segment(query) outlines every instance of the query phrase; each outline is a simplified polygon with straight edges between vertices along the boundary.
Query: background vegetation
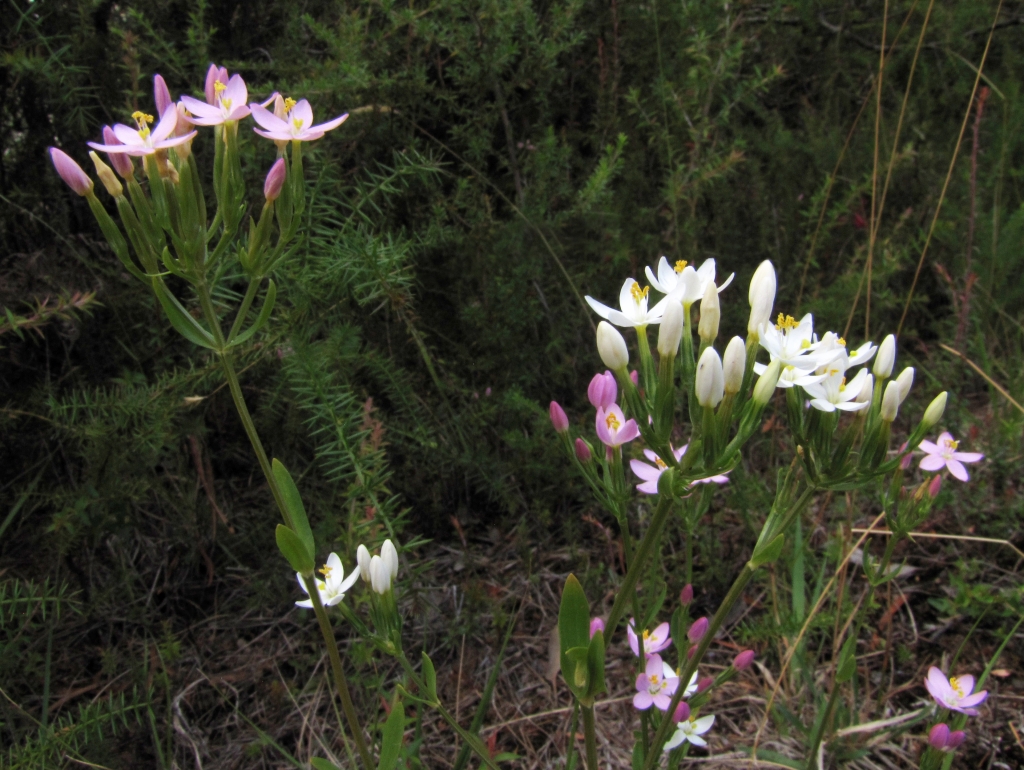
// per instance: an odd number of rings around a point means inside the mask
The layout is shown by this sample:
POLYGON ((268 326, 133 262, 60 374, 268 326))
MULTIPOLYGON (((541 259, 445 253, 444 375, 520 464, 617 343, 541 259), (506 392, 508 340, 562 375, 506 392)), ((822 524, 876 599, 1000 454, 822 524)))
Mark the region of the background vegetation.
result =
MULTIPOLYGON (((777 2, 389 1, 4 0, 0 86, 0 461, 0 730, 10 767, 67 766, 77 757, 115 768, 209 762, 211 766, 277 766, 312 740, 289 715, 320 679, 312 618, 292 609, 296 588, 271 539, 276 516, 213 360, 170 331, 154 301, 112 259, 85 205, 52 173, 44 149, 55 144, 85 163, 85 142, 151 101, 152 74, 162 72, 174 93, 197 93, 211 60, 245 76, 253 98, 275 91, 310 98, 319 119, 349 111, 345 126, 316 143, 306 168, 311 207, 300 255, 285 268, 271 331, 239 354, 245 393, 269 450, 296 470, 319 534, 350 560, 356 543, 395 534, 408 547, 427 539, 406 579, 416 608, 428 611, 417 632, 461 671, 458 640, 496 646, 515 603, 479 554, 512 552, 524 577, 585 571, 595 587, 615 569, 613 541, 552 441, 545 405, 554 397, 582 421, 585 385, 599 365, 583 294, 610 300, 622 281, 660 258, 716 261, 737 283, 723 294, 723 334, 744 328, 747 280, 760 260, 771 259, 780 273, 780 311, 814 311, 820 325, 877 340, 902 324, 901 356, 931 393, 947 387, 956 394, 945 422, 988 458, 970 486, 948 494, 934 529, 1002 539, 1019 534, 1022 403, 1024 396, 1024 249, 1021 3, 907 2, 777 2), (212 686, 195 689, 198 670, 212 686)), ((930 543, 931 620, 947 632, 900 652, 901 682, 957 646, 980 617, 973 641, 991 651, 1022 604, 1012 548, 930 543)), ((710 607, 744 554, 744 517, 757 515, 782 454, 771 430, 716 506, 712 527, 737 522, 731 536, 705 538, 699 601, 710 607)), ((854 520, 872 513, 874 499, 828 501, 773 587, 787 596, 740 631, 750 643, 798 630, 813 583, 829 558, 823 511, 854 520)), ((349 649, 365 686, 363 708, 377 709, 373 690, 388 678, 357 645, 349 649)), ((266 145, 250 142, 243 162, 255 191, 272 159, 266 145)), ((999 761, 1024 762, 1008 731, 999 761)), ((548 632, 539 610, 523 618, 531 635, 548 632)))

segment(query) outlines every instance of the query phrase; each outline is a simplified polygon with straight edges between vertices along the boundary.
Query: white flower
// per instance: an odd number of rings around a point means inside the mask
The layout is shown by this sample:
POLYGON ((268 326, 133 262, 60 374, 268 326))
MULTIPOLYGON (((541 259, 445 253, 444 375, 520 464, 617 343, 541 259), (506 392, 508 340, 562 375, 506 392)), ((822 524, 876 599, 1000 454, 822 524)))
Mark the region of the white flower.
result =
POLYGON ((735 394, 741 389, 745 366, 745 344, 742 338, 737 336, 732 338, 726 348, 723 358, 724 380, 725 389, 727 393, 735 394))
POLYGON ((360 574, 364 582, 370 582, 370 574, 369 569, 371 557, 369 552, 365 545, 360 544, 357 549, 357 563, 360 574))
POLYGON ((890 376, 894 366, 896 351, 896 340, 893 334, 889 334, 883 340, 879 347, 878 353, 874 363, 873 372, 875 376, 882 380, 886 379, 890 376))
MULTIPOLYGON (((846 340, 832 332, 827 332, 814 349, 819 354, 829 351, 835 351, 840 350, 850 358, 846 368, 860 365, 871 359, 877 349, 869 340, 852 353, 847 353, 846 340)), ((817 373, 821 374, 828 365, 819 368, 817 373)))
POLYGON ((371 587, 377 593, 382 595, 386 593, 391 589, 392 577, 390 566, 384 562, 381 556, 375 555, 371 559, 370 565, 371 587))
MULTIPOLYGON (((779 361, 784 369, 791 366, 802 371, 805 375, 845 354, 845 348, 837 345, 831 349, 821 350, 822 342, 815 342, 813 332, 813 316, 807 313, 798 323, 792 316, 787 316, 780 313, 776 325, 762 324, 759 330, 759 343, 769 354, 771 361, 779 361)), ((765 364, 754 363, 754 371, 759 375, 767 369, 765 364)), ((780 379, 780 387, 789 387, 799 375, 790 375, 789 384, 782 384, 787 381, 780 379)))
POLYGON ((857 411, 868 406, 869 402, 857 400, 869 375, 866 369, 861 369, 848 384, 845 377, 846 366, 848 359, 844 352, 840 358, 830 364, 828 372, 821 382, 804 386, 805 391, 812 397, 810 405, 823 412, 846 411, 857 411))
POLYGON ((396 578, 398 574, 398 566, 399 566, 397 549, 390 539, 386 539, 381 548, 381 558, 385 566, 388 570, 392 579, 396 578))
POLYGON ((765 260, 757 268, 751 280, 748 292, 748 298, 751 309, 748 322, 748 334, 756 338, 762 325, 768 323, 775 297, 777 280, 773 266, 769 260, 765 260))
POLYGON ((622 335, 606 321, 601 321, 597 328, 597 345, 600 356, 604 364, 613 371, 619 371, 624 369, 628 366, 629 360, 628 348, 622 335))
MULTIPOLYGON (((359 571, 355 570, 345 579, 344 569, 340 559, 336 553, 331 553, 324 567, 319 570, 324 580, 315 580, 322 604, 326 607, 337 605, 344 599, 345 593, 349 590, 359 577, 359 571)), ((303 591, 308 595, 309 591, 306 583, 301 573, 296 573, 299 584, 303 591)), ((313 608, 311 598, 295 602, 297 606, 305 608, 313 608)))
POLYGON ((707 347, 698 362, 695 379, 695 388, 697 400, 700 406, 714 408, 719 404, 724 396, 725 381, 722 362, 717 352, 713 347, 707 347))
POLYGON ((667 304, 663 314, 657 346, 660 356, 675 356, 678 352, 684 329, 683 307, 678 303, 673 302, 667 304))
POLYGON ((704 747, 708 744, 701 736, 709 731, 713 725, 715 720, 714 714, 696 719, 692 718, 681 721, 678 725, 674 734, 665 745, 664 750, 669 751, 679 746, 686 741, 696 746, 704 747))
MULTIPOLYGON (((669 264, 667 258, 663 256, 658 263, 658 273, 656 278, 653 270, 648 266, 645 271, 651 285, 656 291, 672 297, 686 308, 702 298, 709 283, 714 283, 716 274, 715 259, 705 260, 700 267, 696 270, 684 260, 677 261, 674 267, 669 264)), ((720 294, 731 282, 735 274, 731 274, 717 290, 720 294)))
POLYGON ((649 311, 648 302, 649 287, 641 288, 637 281, 631 278, 627 278, 620 291, 619 300, 620 310, 609 307, 589 296, 585 298, 588 303, 597 314, 613 324, 624 328, 637 327, 661 323, 665 299, 649 311))

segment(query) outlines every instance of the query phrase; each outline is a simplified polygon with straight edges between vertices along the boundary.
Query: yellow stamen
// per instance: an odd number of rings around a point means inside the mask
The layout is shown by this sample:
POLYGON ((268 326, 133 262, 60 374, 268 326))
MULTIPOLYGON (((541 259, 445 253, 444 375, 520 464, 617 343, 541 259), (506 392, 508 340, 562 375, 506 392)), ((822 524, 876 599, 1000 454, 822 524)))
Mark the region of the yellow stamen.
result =
POLYGON ((149 124, 154 122, 154 118, 152 115, 146 114, 140 111, 136 111, 132 114, 132 118, 136 121, 139 135, 144 139, 147 138, 150 134, 149 124))
POLYGON ((649 630, 644 630, 642 635, 644 640, 646 641, 650 639, 650 634, 649 630))
POLYGON ((649 677, 649 681, 653 684, 657 684, 659 679, 657 675, 650 675, 649 677))
MULTIPOLYGON (((845 391, 846 383, 846 379, 847 378, 843 377, 839 388, 839 392, 841 392, 845 391)), ((835 370, 832 372, 835 373, 835 370)))
POLYGON ((964 698, 964 693, 957 678, 952 676, 950 679, 950 686, 956 693, 960 698, 964 698))
POLYGON ((284 99, 284 107, 286 112, 290 112, 297 103, 293 98, 288 97, 284 99))
POLYGON ((805 339, 801 341, 801 349, 807 349, 811 347, 811 344, 809 340, 805 339))
POLYGON ((776 326, 777 330, 781 331, 785 331, 797 328, 799 323, 793 316, 780 313, 778 314, 776 326))
POLYGON ((325 578, 329 576, 333 568, 325 564, 319 571, 325 578))
POLYGON ((952 450, 957 450, 959 443, 959 441, 950 439, 945 439, 944 443, 946 447, 952 450))
POLYGON ((634 301, 639 304, 643 299, 647 297, 650 286, 641 289, 639 283, 634 283, 631 288, 631 295, 634 301))
POLYGON ((606 425, 609 430, 618 430, 621 424, 614 413, 609 413, 606 417, 606 425))
POLYGON ((667 464, 660 458, 655 458, 655 462, 657 467, 663 470, 667 468, 667 464))
POLYGON ((227 88, 226 84, 218 80, 214 84, 214 90, 217 95, 221 94, 227 88))
POLYGON ((686 260, 677 260, 674 267, 674 271, 677 273, 682 273, 688 263, 686 260))
POLYGON ((840 346, 845 347, 847 345, 846 341, 843 337, 839 337, 837 341, 840 346))

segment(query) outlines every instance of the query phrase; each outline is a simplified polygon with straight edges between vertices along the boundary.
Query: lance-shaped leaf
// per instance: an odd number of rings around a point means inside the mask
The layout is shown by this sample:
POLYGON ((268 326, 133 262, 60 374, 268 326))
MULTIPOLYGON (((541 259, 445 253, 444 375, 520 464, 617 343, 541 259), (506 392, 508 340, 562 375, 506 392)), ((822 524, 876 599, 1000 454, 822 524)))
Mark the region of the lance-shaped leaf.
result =
POLYGON ((581 695, 586 683, 586 655, 590 643, 589 632, 590 615, 588 602, 581 585, 574 575, 570 574, 563 589, 558 622, 561 670, 566 682, 577 696, 581 695), (577 684, 579 664, 583 666, 583 684, 577 684))
POLYGON ((382 731, 381 747, 378 765, 378 770, 394 770, 399 758, 403 744, 403 737, 405 722, 404 708, 400 699, 396 697, 387 720, 382 731))
POLYGON ((290 519, 290 525, 310 554, 315 554, 315 543, 301 497, 292 476, 283 464, 275 458, 272 462, 272 471, 283 499, 283 503, 290 519))
POLYGON ((293 569, 304 576, 311 576, 315 566, 312 552, 308 550, 303 542, 295 532, 282 524, 278 524, 275 533, 278 547, 293 569))
POLYGON ((216 350, 216 344, 211 334, 205 330, 191 314, 187 311, 170 291, 161 279, 153 278, 153 287, 160 304, 175 330, 187 339, 195 344, 208 349, 216 350))

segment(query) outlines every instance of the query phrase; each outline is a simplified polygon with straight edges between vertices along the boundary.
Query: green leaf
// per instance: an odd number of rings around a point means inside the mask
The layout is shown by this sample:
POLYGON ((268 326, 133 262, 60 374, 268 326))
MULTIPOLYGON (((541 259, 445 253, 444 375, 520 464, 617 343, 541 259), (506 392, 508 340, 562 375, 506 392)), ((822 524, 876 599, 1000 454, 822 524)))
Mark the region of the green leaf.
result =
POLYGON ((424 650, 421 654, 422 668, 424 681, 428 696, 433 702, 437 702, 436 679, 436 670, 431 660, 424 650))
POLYGON ((382 736, 378 770, 393 770, 399 758, 403 744, 403 738, 405 722, 404 708, 400 699, 396 697, 389 716, 382 731, 382 736))
POLYGON ((784 546, 785 538, 785 534, 780 534, 765 545, 756 549, 750 560, 751 566, 755 569, 766 564, 772 563, 778 559, 784 546))
POLYGON ((605 644, 602 630, 598 630, 590 641, 587 662, 589 681, 587 692, 588 697, 593 698, 606 691, 604 672, 605 644))
POLYGON ((853 677, 856 671, 856 658, 855 653, 857 640, 855 635, 851 635, 846 641, 841 649, 835 679, 836 684, 847 682, 853 677))
POLYGON ((290 519, 290 525, 301 540, 312 557, 316 552, 314 540, 302 500, 296 485, 291 475, 283 464, 275 458, 272 462, 272 471, 281 493, 286 510, 290 519))
POLYGON ((589 606, 581 585, 574 575, 570 574, 567 579, 562 594, 558 623, 561 658, 561 668, 563 676, 571 689, 576 690, 574 683, 576 679, 576 661, 570 658, 569 651, 582 650, 585 665, 586 650, 589 646, 589 606))
POLYGON ((305 576, 311 576, 315 567, 312 553, 306 549, 305 544, 294 531, 282 524, 277 524, 275 534, 278 547, 293 569, 305 576))
POLYGON ((238 335, 229 343, 229 347, 236 346, 242 344, 248 340, 266 324, 274 307, 276 299, 276 287, 274 281, 270 279, 265 299, 259 314, 255 322, 246 330, 238 335))
POLYGON ((311 764, 315 770, 341 770, 337 766, 325 759, 315 757, 310 759, 311 764))
POLYGON ((153 279, 153 288, 162 307, 173 327, 184 337, 195 344, 208 349, 217 350, 213 336, 203 328, 188 312, 160 279, 153 279))

